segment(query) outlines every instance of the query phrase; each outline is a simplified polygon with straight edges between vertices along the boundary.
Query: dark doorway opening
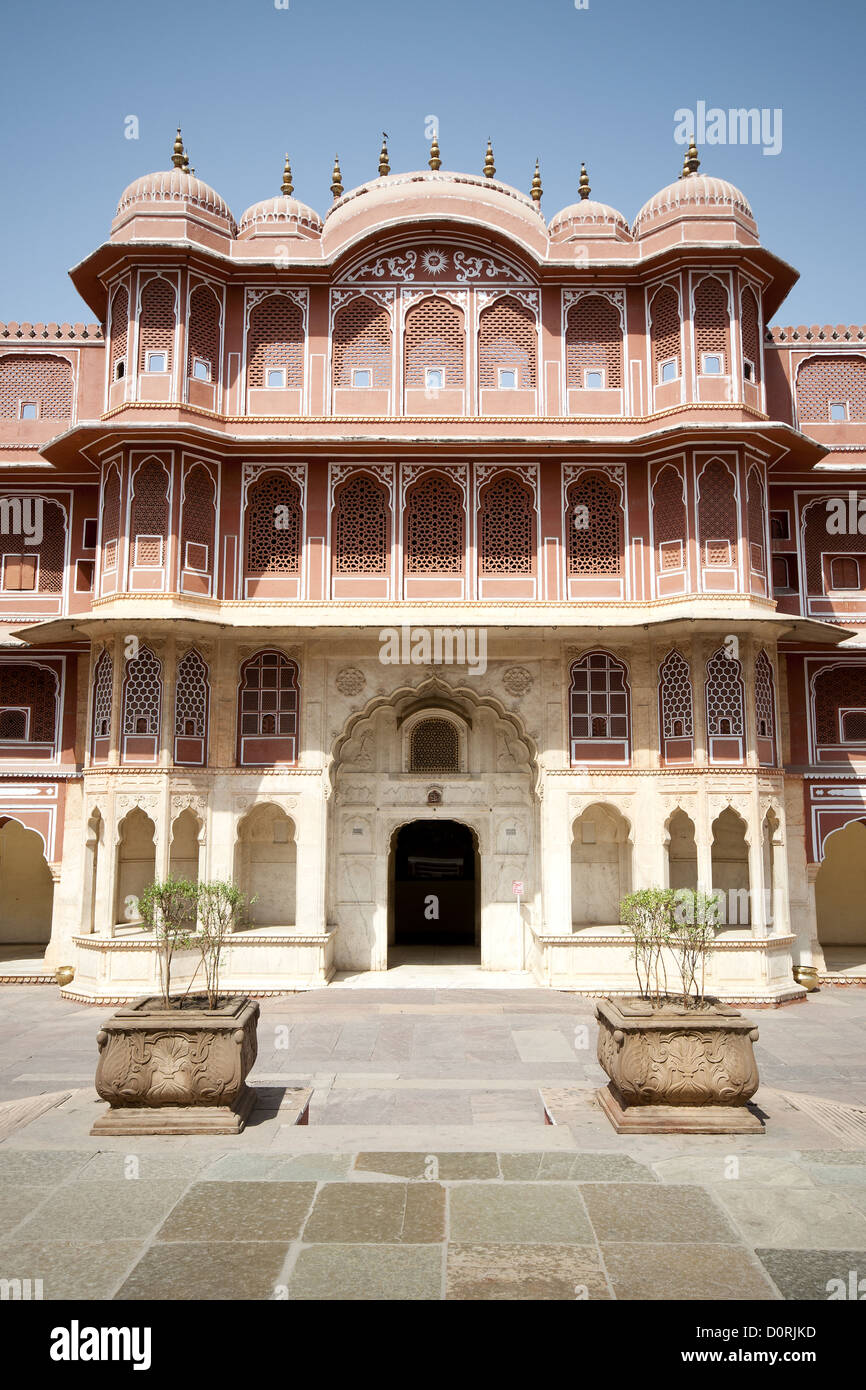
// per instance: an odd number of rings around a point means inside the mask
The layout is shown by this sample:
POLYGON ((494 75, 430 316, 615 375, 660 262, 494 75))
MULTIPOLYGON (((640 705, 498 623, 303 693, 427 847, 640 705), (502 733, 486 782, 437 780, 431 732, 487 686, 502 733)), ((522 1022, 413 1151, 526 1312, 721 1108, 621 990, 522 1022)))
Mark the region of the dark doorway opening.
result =
POLYGON ((474 946, 477 940, 477 893, 476 850, 472 830, 456 822, 430 819, 413 822, 400 828, 396 835, 393 852, 393 944, 399 946, 422 945, 474 946))

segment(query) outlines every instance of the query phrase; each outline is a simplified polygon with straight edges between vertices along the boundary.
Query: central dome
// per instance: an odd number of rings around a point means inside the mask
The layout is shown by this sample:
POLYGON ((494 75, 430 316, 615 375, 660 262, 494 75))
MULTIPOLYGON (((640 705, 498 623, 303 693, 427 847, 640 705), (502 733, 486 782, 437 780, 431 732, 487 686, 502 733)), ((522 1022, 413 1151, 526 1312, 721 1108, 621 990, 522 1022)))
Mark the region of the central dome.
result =
POLYGON ((515 188, 488 177, 441 170, 423 170, 382 176, 338 196, 330 207, 324 221, 323 248, 326 255, 337 255, 375 230, 403 224, 416 230, 420 224, 439 222, 472 224, 488 233, 497 233, 518 244, 537 258, 545 257, 548 238, 545 222, 532 199, 515 188))

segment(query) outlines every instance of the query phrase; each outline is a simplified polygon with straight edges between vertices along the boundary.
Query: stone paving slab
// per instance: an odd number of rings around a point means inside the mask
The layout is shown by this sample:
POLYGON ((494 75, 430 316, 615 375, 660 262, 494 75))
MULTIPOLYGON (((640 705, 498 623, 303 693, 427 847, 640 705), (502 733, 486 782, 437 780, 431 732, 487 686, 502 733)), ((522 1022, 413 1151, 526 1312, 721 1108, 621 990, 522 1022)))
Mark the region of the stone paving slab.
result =
MULTIPOLYGON (((319 1152, 294 1157, 225 1151, 195 1157, 185 1178, 132 1176, 133 1171, 172 1174, 181 1155, 126 1155, 121 1171, 114 1152, 2 1151, 0 1164, 43 1183, 4 1183, 4 1193, 25 1196, 0 1239, 0 1278, 42 1278, 45 1299, 87 1298, 258 1299, 371 1298, 406 1299, 731 1299, 826 1298, 829 1279, 866 1278, 866 1222, 843 1184, 823 1185, 803 1165, 809 1156, 794 1152, 769 1163, 743 1157, 740 1178, 717 1182, 717 1159, 703 1158, 699 1182, 674 1182, 686 1157, 643 1163, 622 1152, 413 1152, 376 1150, 337 1155, 319 1152), (760 1243, 769 1230, 773 1246, 760 1243), (792 1181, 801 1172, 809 1185, 792 1181)), ((866 1168, 866 1154, 819 1150, 823 1169, 866 1168)))
POLYGON ((828 1299, 832 1280, 866 1280, 866 1145, 834 1135, 792 1101, 794 1093, 843 1101, 866 1095, 866 991, 823 992, 789 1011, 746 1011, 761 1030, 757 1051, 763 1082, 756 1098, 769 1117, 766 1136, 616 1136, 593 1098, 604 1077, 595 1061, 592 1002, 532 988, 329 990, 262 1002, 259 1060, 251 1079, 262 1101, 239 1137, 91 1138, 89 1128, 104 1107, 92 1087, 96 1029, 111 1009, 86 1009, 40 987, 9 986, 0 991, 0 1101, 74 1088, 67 1101, 13 1130, 0 1145, 0 1278, 43 1278, 45 1299, 468 1299, 828 1299), (309 1127, 287 1124, 278 1100, 291 1087, 313 1089, 309 1127), (559 1094, 558 1124, 545 1124, 541 1093, 559 1094))

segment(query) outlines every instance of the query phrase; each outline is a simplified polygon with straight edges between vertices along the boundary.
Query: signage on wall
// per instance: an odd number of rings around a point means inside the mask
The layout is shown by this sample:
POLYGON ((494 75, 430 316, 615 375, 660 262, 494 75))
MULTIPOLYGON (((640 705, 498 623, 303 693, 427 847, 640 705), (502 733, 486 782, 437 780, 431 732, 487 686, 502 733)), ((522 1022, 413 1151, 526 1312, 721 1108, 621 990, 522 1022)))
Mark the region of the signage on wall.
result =
POLYGON ((523 896, 524 890, 524 883, 520 880, 512 880, 512 893, 519 898, 523 896))

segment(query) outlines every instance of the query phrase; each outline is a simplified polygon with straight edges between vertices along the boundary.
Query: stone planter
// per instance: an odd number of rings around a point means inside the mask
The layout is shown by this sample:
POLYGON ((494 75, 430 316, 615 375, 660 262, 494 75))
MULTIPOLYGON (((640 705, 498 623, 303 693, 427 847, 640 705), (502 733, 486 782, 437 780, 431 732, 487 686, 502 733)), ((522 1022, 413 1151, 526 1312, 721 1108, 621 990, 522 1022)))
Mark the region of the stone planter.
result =
POLYGON ((160 999, 148 998, 120 1010, 104 1023, 96 1038, 100 1053, 94 1085, 100 1097, 110 1103, 110 1109, 96 1121, 91 1135, 182 1134, 235 1134, 242 1131, 256 1097, 245 1080, 256 1059, 259 1003, 244 997, 234 997, 213 1011, 205 1003, 167 1011, 160 999))
POLYGON ((618 1133, 764 1133, 763 1121, 747 1104, 758 1088, 759 1080, 752 1044, 758 1037, 758 1029, 734 1009, 720 1004, 698 1011, 687 1011, 671 1006, 663 1011, 653 1010, 647 1002, 600 1000, 595 1009, 599 1026, 598 1061, 611 1080, 598 1094, 601 1106, 618 1133))

